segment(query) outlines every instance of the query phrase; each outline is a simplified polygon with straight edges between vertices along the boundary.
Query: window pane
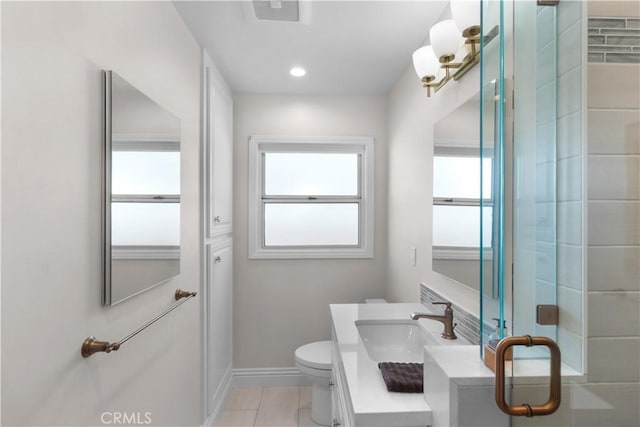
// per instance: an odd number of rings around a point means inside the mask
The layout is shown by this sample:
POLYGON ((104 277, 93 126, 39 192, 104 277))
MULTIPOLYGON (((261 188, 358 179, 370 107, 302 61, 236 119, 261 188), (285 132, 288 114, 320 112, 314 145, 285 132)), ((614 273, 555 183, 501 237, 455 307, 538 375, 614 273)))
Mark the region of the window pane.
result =
POLYGON ((265 213, 265 222, 264 226, 265 246, 355 246, 359 244, 359 234, 358 221, 359 211, 357 203, 330 204, 326 203, 268 203, 264 205, 265 213))
POLYGON ((180 194, 180 152, 153 152, 113 151, 112 156, 112 193, 124 195, 129 194, 180 194))
POLYGON ((358 195, 358 154, 350 153, 265 153, 264 163, 265 175, 265 195, 358 195))
MULTIPOLYGON (((434 169, 433 173, 434 179, 434 197, 457 198, 467 198, 480 199, 480 163, 478 157, 434 156, 434 169)), ((491 198, 491 158, 483 158, 483 198, 491 198)))
MULTIPOLYGON (((433 246, 478 247, 480 236, 480 207, 474 206, 447 206, 435 205, 433 208, 433 246)), ((483 214, 484 229, 483 240, 483 247, 490 247, 491 243, 492 207, 483 207, 483 214)))
POLYGON ((180 245, 180 203, 112 203, 111 214, 111 229, 112 245, 180 245))

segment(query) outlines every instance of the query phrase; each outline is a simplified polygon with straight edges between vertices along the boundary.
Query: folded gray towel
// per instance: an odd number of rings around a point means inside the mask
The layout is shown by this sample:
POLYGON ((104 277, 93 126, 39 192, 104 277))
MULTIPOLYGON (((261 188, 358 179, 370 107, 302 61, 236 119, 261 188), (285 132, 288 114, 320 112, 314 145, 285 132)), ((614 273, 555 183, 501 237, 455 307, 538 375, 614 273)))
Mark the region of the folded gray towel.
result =
POLYGON ((381 362, 378 365, 386 385, 388 391, 392 392, 419 393, 423 393, 423 363, 418 363, 381 362))

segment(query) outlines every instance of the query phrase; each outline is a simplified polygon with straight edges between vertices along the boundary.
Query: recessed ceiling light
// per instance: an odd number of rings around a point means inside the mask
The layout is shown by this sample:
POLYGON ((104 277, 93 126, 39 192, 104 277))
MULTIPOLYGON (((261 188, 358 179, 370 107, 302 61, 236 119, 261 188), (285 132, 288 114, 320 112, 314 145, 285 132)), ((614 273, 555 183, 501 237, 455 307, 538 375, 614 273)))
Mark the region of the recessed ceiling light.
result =
POLYGON ((294 67, 290 69, 290 74, 295 77, 301 77, 305 75, 306 74, 306 70, 304 68, 300 67, 294 67))

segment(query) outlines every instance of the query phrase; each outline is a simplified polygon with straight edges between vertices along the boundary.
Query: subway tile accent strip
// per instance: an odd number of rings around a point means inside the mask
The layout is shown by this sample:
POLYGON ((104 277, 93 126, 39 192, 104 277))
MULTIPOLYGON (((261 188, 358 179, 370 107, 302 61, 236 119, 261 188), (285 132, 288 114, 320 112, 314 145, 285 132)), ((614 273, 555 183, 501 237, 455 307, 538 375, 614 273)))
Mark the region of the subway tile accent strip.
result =
MULTIPOLYGON (((479 345, 480 341, 479 330, 479 319, 454 303, 452 307, 454 311, 454 323, 458 323, 455 329, 456 334, 466 339, 474 345, 479 345)), ((443 301, 446 299, 430 288, 421 283, 420 287, 421 295, 421 303, 431 311, 440 314, 444 313, 445 306, 441 305, 433 305, 432 302, 437 301, 443 301)))
POLYGON ((629 63, 640 64, 640 19, 636 18, 620 18, 598 17, 592 17, 588 19, 588 62, 613 63, 629 63))

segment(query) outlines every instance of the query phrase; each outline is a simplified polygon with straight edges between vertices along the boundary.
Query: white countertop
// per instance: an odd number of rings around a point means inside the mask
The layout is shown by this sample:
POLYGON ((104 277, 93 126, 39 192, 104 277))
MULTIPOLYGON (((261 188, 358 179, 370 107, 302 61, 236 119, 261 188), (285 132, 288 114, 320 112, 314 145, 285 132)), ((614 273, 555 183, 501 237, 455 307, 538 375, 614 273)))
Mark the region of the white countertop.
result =
MULTIPOLYGON (((346 379, 347 393, 350 397, 356 425, 426 425, 431 423, 431 409, 426 402, 422 393, 400 393, 388 392, 378 366, 378 362, 370 359, 355 324, 359 320, 408 320, 413 311, 427 312, 423 305, 418 303, 409 304, 330 304, 333 328, 337 342, 346 379)), ((439 338, 444 326, 440 322, 429 320, 418 320, 420 325, 446 347, 470 344, 462 338, 452 341, 439 338)))

